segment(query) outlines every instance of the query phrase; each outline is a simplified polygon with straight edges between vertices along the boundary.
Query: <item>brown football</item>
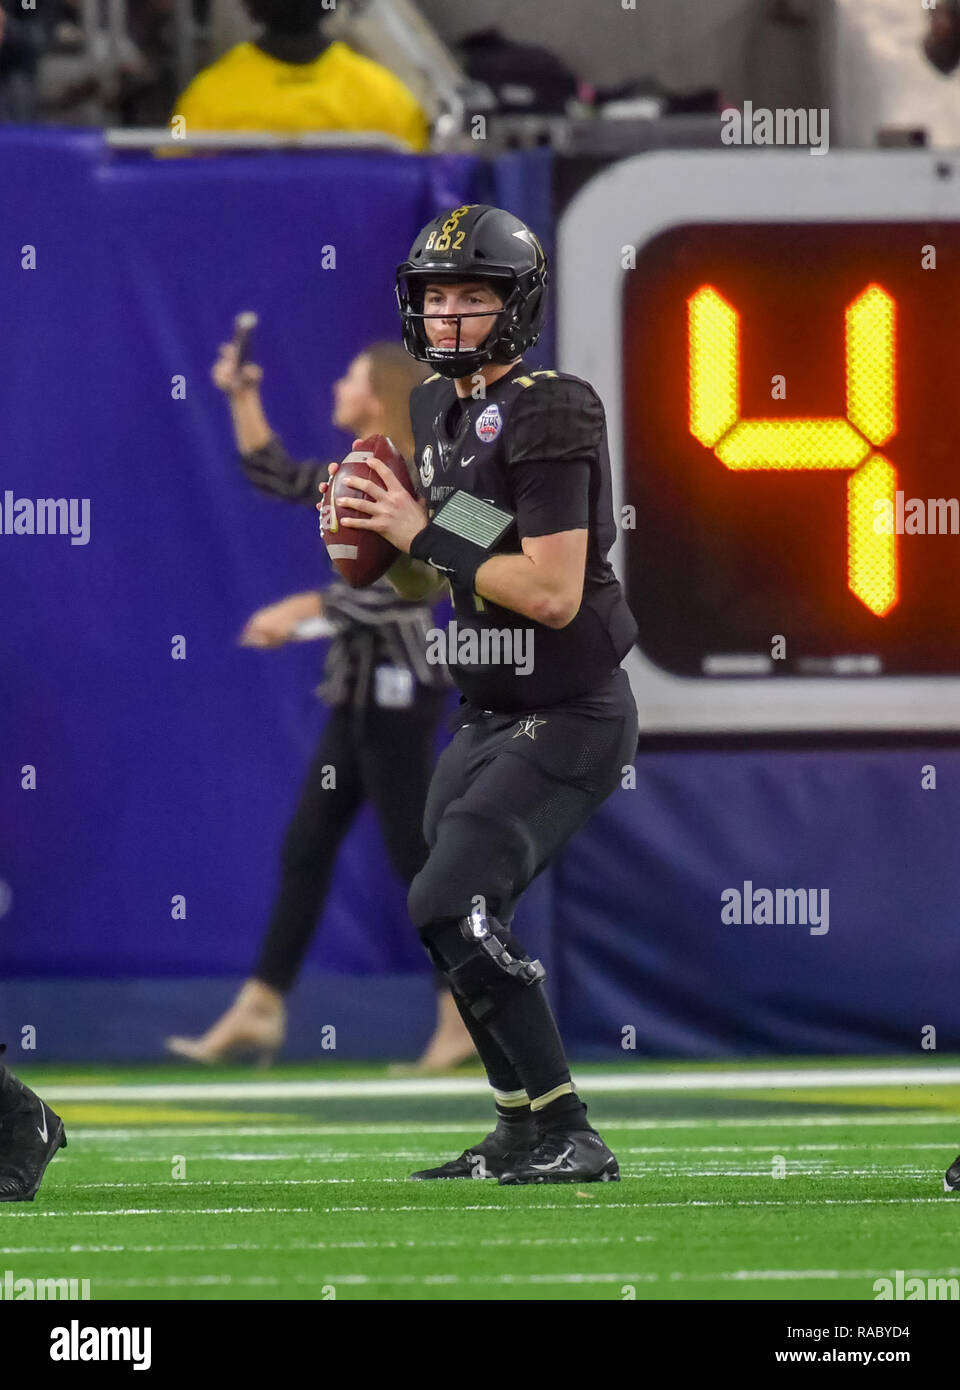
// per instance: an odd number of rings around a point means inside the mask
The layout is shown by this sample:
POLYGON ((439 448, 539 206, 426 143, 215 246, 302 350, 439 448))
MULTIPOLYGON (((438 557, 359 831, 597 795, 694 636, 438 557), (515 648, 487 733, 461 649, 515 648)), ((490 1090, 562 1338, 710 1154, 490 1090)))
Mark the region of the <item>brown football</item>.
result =
POLYGON ((360 490, 349 486, 354 478, 370 479, 382 485, 379 475, 368 463, 373 456, 382 461, 411 495, 417 496, 417 481, 403 456, 387 436, 375 435, 362 440, 342 461, 326 494, 321 514, 321 533, 332 563, 338 573, 351 587, 360 588, 373 584, 391 567, 399 552, 388 540, 372 530, 341 525, 345 516, 364 517, 365 513, 350 506, 350 499, 365 496, 360 490))

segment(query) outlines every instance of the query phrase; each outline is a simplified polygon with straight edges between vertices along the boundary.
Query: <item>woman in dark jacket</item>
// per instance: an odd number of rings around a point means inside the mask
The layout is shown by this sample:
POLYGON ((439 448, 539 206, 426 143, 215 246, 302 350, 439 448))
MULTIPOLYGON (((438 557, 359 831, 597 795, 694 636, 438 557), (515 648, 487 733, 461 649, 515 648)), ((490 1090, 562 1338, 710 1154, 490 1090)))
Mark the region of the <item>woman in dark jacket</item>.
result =
MULTIPOLYGON (((326 618, 336 630, 319 695, 332 707, 283 842, 279 887, 256 967, 229 1010, 200 1038, 169 1038, 166 1047, 177 1055, 210 1064, 246 1052, 268 1062, 285 1041, 285 996, 296 979, 327 895, 338 847, 365 801, 374 803, 392 867, 408 886, 428 856, 422 830, 423 809, 433 765, 436 730, 451 684, 444 667, 427 662, 425 649, 431 618, 430 603, 401 599, 387 579, 360 591, 337 581, 323 591, 297 594, 254 613, 240 638, 247 645, 265 648, 284 646, 305 620, 326 618), (326 785, 325 768, 336 767, 336 788, 326 785)), ((266 419, 260 397, 261 368, 251 363, 238 367, 236 347, 223 344, 212 380, 227 395, 244 472, 260 490, 313 507, 328 465, 292 461, 266 419)), ((383 342, 359 355, 336 386, 333 423, 352 439, 387 433, 407 459, 414 455, 408 405, 410 392, 426 373, 400 346, 383 342)), ((441 1070, 474 1055, 473 1045, 442 977, 438 976, 438 1024, 417 1069, 441 1070)))

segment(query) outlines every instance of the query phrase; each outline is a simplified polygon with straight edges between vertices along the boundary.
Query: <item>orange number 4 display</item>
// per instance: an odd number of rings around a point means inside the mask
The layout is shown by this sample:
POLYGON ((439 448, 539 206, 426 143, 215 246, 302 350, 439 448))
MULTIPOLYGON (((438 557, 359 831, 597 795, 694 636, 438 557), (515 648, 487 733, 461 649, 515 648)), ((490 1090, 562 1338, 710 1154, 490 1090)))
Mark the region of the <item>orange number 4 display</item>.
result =
POLYGON ((845 309, 846 418, 740 419, 740 315, 714 287, 706 284, 688 299, 689 391, 689 428, 694 437, 731 470, 850 470, 847 486, 847 576, 849 589, 875 616, 884 617, 898 599, 897 536, 879 531, 874 522, 880 512, 892 515, 898 478, 894 466, 876 450, 896 433, 895 365, 895 300, 878 284, 869 284, 845 309))

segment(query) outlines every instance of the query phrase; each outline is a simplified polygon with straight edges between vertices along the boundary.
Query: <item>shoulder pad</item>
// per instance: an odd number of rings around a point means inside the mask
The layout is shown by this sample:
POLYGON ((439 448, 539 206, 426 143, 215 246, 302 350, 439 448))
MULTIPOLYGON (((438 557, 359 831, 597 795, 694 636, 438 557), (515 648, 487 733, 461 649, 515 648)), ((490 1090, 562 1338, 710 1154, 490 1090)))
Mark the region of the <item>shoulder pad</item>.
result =
POLYGON ((537 378, 557 378, 558 374, 555 370, 540 370, 527 375, 522 376, 515 378, 516 383, 520 385, 525 389, 531 387, 535 384, 537 378))

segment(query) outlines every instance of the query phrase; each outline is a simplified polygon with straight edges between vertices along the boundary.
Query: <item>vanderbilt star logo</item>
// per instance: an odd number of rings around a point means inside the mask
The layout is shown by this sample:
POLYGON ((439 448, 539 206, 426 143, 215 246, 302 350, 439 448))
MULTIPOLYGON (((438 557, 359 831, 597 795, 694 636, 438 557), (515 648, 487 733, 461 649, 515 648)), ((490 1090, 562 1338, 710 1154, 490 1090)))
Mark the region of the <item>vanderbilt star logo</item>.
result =
POLYGON ((546 720, 540 720, 534 715, 521 721, 513 736, 515 738, 523 735, 528 736, 531 740, 535 740, 535 729, 541 725, 545 724, 546 720))

